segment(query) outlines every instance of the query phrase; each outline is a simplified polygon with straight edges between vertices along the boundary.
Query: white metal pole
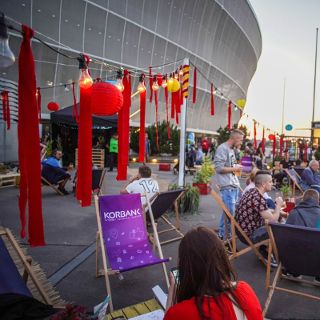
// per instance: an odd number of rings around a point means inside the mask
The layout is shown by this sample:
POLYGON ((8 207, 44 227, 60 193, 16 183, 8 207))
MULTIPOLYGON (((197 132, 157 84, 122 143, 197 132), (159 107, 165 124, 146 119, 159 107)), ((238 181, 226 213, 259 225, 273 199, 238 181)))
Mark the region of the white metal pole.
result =
MULTIPOLYGON (((185 154, 186 138, 186 134, 187 104, 187 99, 185 96, 183 99, 183 103, 181 107, 181 111, 180 140, 180 147, 179 164, 179 168, 178 183, 179 187, 183 187, 184 186, 185 174, 185 154)), ((189 59, 185 58, 183 62, 184 67, 186 65, 190 66, 189 65, 189 59)))

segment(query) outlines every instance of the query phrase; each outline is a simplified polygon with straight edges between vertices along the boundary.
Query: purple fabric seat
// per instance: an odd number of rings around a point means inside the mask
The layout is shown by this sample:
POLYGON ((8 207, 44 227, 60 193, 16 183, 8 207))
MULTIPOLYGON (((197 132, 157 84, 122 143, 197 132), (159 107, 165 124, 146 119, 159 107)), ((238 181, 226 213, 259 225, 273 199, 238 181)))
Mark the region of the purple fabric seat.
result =
POLYGON ((123 272, 152 265, 166 262, 170 259, 160 259, 154 255, 152 248, 148 240, 148 234, 145 226, 143 210, 141 204, 141 198, 140 194, 130 194, 126 195, 115 195, 99 196, 100 217, 104 243, 109 263, 112 269, 123 272))

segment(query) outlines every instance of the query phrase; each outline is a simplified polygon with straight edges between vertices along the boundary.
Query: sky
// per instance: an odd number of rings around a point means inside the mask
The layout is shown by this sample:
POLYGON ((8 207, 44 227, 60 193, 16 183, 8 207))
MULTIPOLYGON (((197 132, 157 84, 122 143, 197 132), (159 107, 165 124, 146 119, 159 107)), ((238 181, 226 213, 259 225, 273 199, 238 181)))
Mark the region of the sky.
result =
MULTIPOLYGON (((244 112, 249 114, 249 119, 255 119, 266 127, 281 133, 281 124, 284 84, 284 78, 286 83, 284 125, 290 124, 294 127, 292 131, 283 130, 286 135, 310 135, 310 131, 297 130, 301 128, 310 128, 312 115, 313 85, 316 35, 316 28, 320 26, 320 0, 249 0, 256 14, 262 34, 262 53, 254 76, 249 87, 246 106, 244 112)), ((320 121, 320 89, 320 67, 318 62, 316 93, 315 121, 320 121)), ((252 134, 253 122, 243 118, 240 123, 246 124, 252 134)), ((258 138, 262 131, 262 126, 257 128, 258 138)), ((320 57, 320 48, 318 44, 318 61, 320 57)))

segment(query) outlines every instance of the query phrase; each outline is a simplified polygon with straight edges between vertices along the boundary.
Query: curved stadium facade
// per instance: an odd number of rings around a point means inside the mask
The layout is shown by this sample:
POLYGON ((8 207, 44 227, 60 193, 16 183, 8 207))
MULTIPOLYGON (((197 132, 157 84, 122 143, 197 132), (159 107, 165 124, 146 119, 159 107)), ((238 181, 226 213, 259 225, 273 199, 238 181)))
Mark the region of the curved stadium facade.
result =
MULTIPOLYGON (((29 25, 38 32, 38 36, 57 48, 70 55, 74 55, 78 52, 84 52, 93 57, 104 60, 111 65, 148 72, 149 65, 160 65, 188 57, 222 92, 224 96, 233 101, 246 98, 247 90, 256 69, 262 46, 261 34, 256 16, 247 0, 82 0, 2 0, 0 9, 10 18, 17 22, 29 25)), ((64 83, 78 79, 79 75, 78 65, 75 61, 56 54, 35 40, 33 46, 36 67, 37 85, 49 87, 42 91, 42 112, 47 113, 46 105, 50 101, 57 101, 61 107, 72 105, 72 95, 61 87, 51 89, 50 85, 64 83)), ((210 117, 210 85, 198 75, 196 104, 189 103, 187 118, 187 127, 189 131, 204 132, 214 132, 221 126, 225 126, 227 122, 227 102, 219 97, 215 98, 215 117, 210 117)), ((18 63, 2 71, 0 87, 10 86, 10 91, 14 92, 18 78, 18 63)), ((90 63, 92 77, 110 78, 114 76, 114 71, 109 71, 102 65, 90 63)), ((131 112, 133 125, 139 124, 139 99, 137 95, 133 100, 131 112)), ((10 46, 17 58, 21 40, 20 36, 11 34, 10 46)), ((147 123, 155 123, 154 105, 147 102, 147 123)), ((165 106, 160 93, 159 119, 165 120, 165 106)), ((173 70, 180 65, 171 66, 167 68, 154 69, 154 72, 165 73, 173 70)), ((239 120, 239 111, 235 111, 232 117, 234 123, 239 120)), ((137 86, 138 79, 134 78, 133 92, 137 86)))

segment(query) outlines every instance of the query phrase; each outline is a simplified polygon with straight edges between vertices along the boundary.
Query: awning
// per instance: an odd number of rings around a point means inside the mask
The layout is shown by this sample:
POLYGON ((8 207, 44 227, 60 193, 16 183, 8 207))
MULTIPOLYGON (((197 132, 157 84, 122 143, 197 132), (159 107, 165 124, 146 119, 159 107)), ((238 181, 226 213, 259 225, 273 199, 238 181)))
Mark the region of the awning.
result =
MULTIPOLYGON (((74 126, 77 126, 77 124, 74 117, 72 116, 73 106, 69 106, 71 107, 67 107, 55 112, 52 112, 50 115, 51 122, 57 124, 66 124, 74 126)), ((118 116, 117 115, 114 115, 110 116, 93 116, 92 119, 92 125, 98 127, 117 127, 118 116)), ((78 102, 77 107, 78 112, 80 115, 79 108, 80 110, 79 103, 78 102)))

